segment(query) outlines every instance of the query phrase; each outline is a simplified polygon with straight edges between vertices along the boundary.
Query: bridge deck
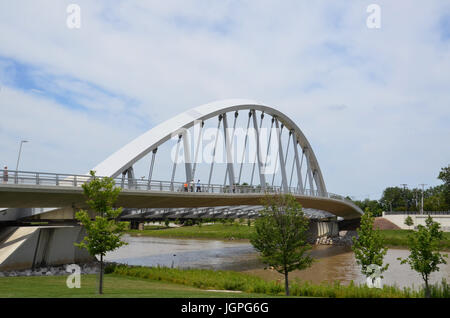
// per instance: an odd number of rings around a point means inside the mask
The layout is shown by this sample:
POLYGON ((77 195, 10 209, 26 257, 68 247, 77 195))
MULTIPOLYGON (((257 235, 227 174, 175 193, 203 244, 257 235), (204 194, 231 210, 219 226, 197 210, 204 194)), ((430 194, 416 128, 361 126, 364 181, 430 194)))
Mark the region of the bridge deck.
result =
MULTIPOLYGON (((185 192, 169 192, 149 190, 135 190, 123 189, 118 198, 117 205, 126 208, 158 208, 205 207, 228 206, 251 205, 261 205, 261 199, 266 195, 262 193, 227 193, 185 192)), ((0 184, 0 206, 12 208, 34 208, 63 207, 86 208, 86 198, 81 187, 73 187, 30 185, 0 184)), ((332 198, 309 196, 293 194, 301 205, 305 208, 309 208, 321 210, 329 212, 347 219, 359 218, 361 214, 359 209, 349 202, 332 198)))

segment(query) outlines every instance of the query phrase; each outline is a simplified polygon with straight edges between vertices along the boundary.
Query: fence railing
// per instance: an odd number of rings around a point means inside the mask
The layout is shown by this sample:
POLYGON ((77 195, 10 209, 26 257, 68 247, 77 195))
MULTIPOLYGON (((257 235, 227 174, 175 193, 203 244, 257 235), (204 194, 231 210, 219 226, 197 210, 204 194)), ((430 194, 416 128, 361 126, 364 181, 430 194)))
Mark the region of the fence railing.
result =
POLYGON ((385 211, 384 214, 387 215, 429 215, 427 214, 434 215, 450 215, 450 211, 424 211, 423 213, 419 211, 385 211))
MULTIPOLYGON (((287 193, 318 197, 323 197, 345 201, 353 205, 352 201, 340 195, 328 192, 324 193, 317 190, 305 189, 302 191, 297 187, 289 187, 288 191, 284 191, 281 186, 271 186, 267 185, 263 187, 260 185, 226 185, 195 183, 188 183, 187 185, 183 182, 177 182, 141 179, 133 179, 126 177, 120 178, 114 178, 115 185, 123 189, 142 191, 150 191, 191 192, 226 193, 287 193)), ((62 187, 79 187, 83 184, 90 181, 92 177, 88 175, 66 174, 42 172, 21 171, 9 170, 0 170, 0 176, 2 184, 29 185, 55 186, 62 187)))

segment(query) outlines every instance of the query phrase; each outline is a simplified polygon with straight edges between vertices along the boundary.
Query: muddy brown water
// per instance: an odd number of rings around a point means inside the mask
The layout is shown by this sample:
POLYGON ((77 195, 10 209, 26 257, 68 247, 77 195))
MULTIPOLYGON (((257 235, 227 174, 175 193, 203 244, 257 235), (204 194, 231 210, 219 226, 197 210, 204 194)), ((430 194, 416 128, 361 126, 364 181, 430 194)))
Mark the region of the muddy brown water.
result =
MULTIPOLYGON (((193 268, 223 270, 231 270, 253 274, 268 280, 282 280, 283 276, 274 270, 266 269, 264 264, 260 262, 258 255, 249 242, 194 239, 178 239, 143 237, 133 237, 128 235, 123 237, 129 244, 107 255, 106 260, 132 265, 155 266, 164 266, 182 268, 193 268)), ((347 284, 351 281, 362 284, 366 279, 361 273, 350 248, 342 246, 315 246, 310 253, 316 260, 310 268, 300 271, 294 271, 290 273, 290 278, 310 281, 317 284, 325 281, 332 282, 338 280, 343 284, 347 284)), ((383 284, 396 285, 400 287, 419 287, 422 283, 421 277, 407 265, 403 265, 397 260, 398 256, 403 258, 409 256, 409 251, 404 249, 396 249, 390 248, 385 257, 385 262, 390 264, 388 269, 384 274, 383 284)), ((450 281, 450 258, 446 264, 440 266, 440 271, 431 274, 431 283, 437 282, 444 278, 450 281)))

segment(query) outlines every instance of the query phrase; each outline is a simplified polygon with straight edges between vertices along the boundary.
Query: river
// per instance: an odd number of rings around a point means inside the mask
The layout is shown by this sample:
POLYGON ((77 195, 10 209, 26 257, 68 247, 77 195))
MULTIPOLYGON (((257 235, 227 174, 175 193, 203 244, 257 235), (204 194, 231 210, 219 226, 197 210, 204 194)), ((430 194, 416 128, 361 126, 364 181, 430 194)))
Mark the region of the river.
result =
MULTIPOLYGON (((190 239, 176 239, 145 237, 134 237, 127 235, 123 238, 128 244, 106 255, 105 260, 132 265, 156 266, 158 265, 170 267, 233 270, 253 274, 269 280, 282 280, 282 275, 273 270, 265 269, 265 265, 260 262, 257 253, 249 242, 190 239)), ((350 248, 342 246, 326 246, 322 245, 313 247, 311 254, 316 260, 310 268, 300 271, 294 271, 290 273, 290 278, 297 278, 319 284, 323 281, 331 282, 338 280, 347 285, 352 280, 356 283, 363 283, 366 279, 361 273, 350 248)), ((420 275, 411 269, 407 264, 401 265, 397 258, 409 256, 409 251, 404 249, 389 249, 385 258, 385 262, 390 264, 388 269, 384 274, 383 284, 395 285, 402 287, 419 287, 422 283, 420 275)), ((443 278, 450 280, 450 259, 448 263, 440 266, 440 271, 431 274, 431 283, 438 282, 443 278)))

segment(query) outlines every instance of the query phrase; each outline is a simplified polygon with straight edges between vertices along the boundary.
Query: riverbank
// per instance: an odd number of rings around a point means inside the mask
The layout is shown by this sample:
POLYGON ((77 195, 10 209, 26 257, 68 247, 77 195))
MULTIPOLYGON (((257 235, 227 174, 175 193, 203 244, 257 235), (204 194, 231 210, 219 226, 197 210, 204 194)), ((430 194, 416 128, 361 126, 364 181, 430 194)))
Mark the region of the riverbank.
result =
POLYGON ((200 226, 196 225, 190 226, 185 226, 174 228, 153 228, 142 230, 128 230, 127 233, 132 236, 143 236, 167 238, 203 239, 233 240, 249 240, 254 232, 254 227, 246 225, 236 224, 210 224, 200 226))
MULTIPOLYGON (((414 230, 381 230, 381 233, 384 239, 387 246, 392 247, 399 247, 408 248, 408 237, 414 230)), ((450 251, 450 232, 444 232, 444 238, 441 242, 442 251, 450 251)))
MULTIPOLYGON (((254 227, 240 224, 213 224, 200 226, 196 225, 192 226, 186 226, 175 228, 167 228, 161 229, 160 227, 152 229, 140 230, 130 230, 126 232, 132 236, 142 236, 168 238, 204 239, 231 240, 249 240, 254 232, 254 227)), ((408 248, 408 240, 407 236, 411 233, 411 230, 381 230, 381 233, 386 245, 390 247, 403 248, 408 248)), ((444 239, 441 243, 444 252, 450 250, 450 232, 444 232, 444 239)))

